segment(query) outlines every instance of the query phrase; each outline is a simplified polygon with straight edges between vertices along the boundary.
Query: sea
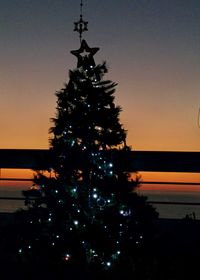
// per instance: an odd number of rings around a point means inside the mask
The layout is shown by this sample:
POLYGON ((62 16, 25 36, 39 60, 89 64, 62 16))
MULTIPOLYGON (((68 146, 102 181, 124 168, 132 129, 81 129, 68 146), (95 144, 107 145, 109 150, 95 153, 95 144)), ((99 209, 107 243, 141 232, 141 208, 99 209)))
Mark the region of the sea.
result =
MULTIPOLYGON (((146 196, 148 202, 150 202, 154 208, 158 211, 160 218, 173 219, 182 219, 189 216, 190 218, 200 219, 200 190, 200 186, 195 188, 195 191, 193 186, 188 185, 187 188, 181 188, 181 185, 179 186, 166 185, 164 186, 156 184, 157 185, 152 184, 147 187, 141 184, 137 191, 139 195, 146 196), (178 203, 182 203, 182 202, 187 204, 175 204, 178 203), (199 205, 194 205, 195 203, 198 204, 199 202, 199 205), (190 202, 193 205, 189 205, 190 202), (163 202, 167 204, 162 204, 163 202), (173 203, 169 205, 168 203, 173 203)), ((6 186, 2 180, 0 183, 0 198, 5 198, 0 200, 0 213, 12 213, 20 209, 26 209, 26 206, 24 204, 24 200, 15 200, 10 198, 23 198, 22 191, 27 190, 32 186, 32 182, 28 181, 23 183, 12 181, 12 185, 6 186)))
MULTIPOLYGON (((181 191, 183 190, 178 191, 166 190, 162 190, 162 185, 161 185, 159 190, 152 191, 142 190, 142 186, 138 193, 147 197, 147 201, 151 202, 152 206, 158 211, 159 215, 160 218, 173 219, 182 219, 188 217, 192 218, 193 219, 200 219, 200 190, 198 191, 181 191), (161 202, 160 204, 157 202, 161 202)), ((191 185, 191 190, 193 187, 193 185, 191 185)), ((171 185, 168 186, 171 187, 171 185)), ((190 187, 190 185, 187 186, 190 187)), ((180 188, 181 190, 181 185, 180 188)))

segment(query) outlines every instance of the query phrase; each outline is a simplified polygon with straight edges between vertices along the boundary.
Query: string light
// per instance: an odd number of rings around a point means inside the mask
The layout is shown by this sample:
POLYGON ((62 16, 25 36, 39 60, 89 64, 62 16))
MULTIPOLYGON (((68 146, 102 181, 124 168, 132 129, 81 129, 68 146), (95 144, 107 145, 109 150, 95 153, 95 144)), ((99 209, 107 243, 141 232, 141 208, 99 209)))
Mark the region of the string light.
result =
POLYGON ((97 193, 93 194, 93 198, 95 198, 95 199, 99 196, 96 194, 97 193))
POLYGON ((111 262, 109 261, 105 264, 109 267, 111 266, 111 262))
POLYGON ((71 255, 67 253, 64 255, 64 259, 65 261, 69 261, 71 257, 71 255))

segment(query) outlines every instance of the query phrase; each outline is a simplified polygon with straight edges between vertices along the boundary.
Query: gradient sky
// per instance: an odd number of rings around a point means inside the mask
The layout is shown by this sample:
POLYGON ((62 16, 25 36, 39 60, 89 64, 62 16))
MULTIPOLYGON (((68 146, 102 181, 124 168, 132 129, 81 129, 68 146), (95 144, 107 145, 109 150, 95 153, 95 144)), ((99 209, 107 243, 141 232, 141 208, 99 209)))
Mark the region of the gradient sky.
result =
MULTIPOLYGON (((91 47, 100 47, 100 51, 95 56, 97 64, 106 60, 109 68, 109 72, 106 77, 118 83, 116 94, 116 103, 122 106, 121 120, 128 132, 128 143, 134 150, 149 150, 200 151, 200 131, 197 120, 200 103, 200 0, 108 0, 104 1, 94 0, 86 0, 84 10, 84 19, 89 21, 89 32, 85 33, 85 38, 91 47)), ((79 0, 0 0, 0 129, 1 133, 0 142, 0 148, 48 148, 48 130, 51 125, 50 118, 55 116, 56 98, 54 92, 63 87, 64 83, 68 81, 68 70, 76 67, 76 58, 70 54, 70 50, 78 49, 80 45, 78 35, 73 32, 73 22, 79 20, 79 0)))

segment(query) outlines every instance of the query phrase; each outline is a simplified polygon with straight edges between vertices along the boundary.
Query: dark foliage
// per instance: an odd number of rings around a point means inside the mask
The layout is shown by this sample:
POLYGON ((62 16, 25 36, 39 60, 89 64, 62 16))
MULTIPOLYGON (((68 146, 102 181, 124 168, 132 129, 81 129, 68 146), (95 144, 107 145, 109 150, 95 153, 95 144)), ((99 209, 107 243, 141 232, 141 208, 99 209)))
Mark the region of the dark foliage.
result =
POLYGON ((138 195, 136 189, 139 184, 139 176, 132 180, 130 174, 126 172, 128 165, 128 157, 130 149, 126 144, 126 132, 119 120, 121 108, 114 103, 115 83, 102 79, 107 71, 106 64, 101 65, 82 65, 69 73, 69 81, 64 88, 56 93, 57 99, 56 117, 52 119, 53 125, 50 130, 51 135, 50 144, 52 155, 52 168, 51 177, 44 176, 40 171, 35 177, 35 187, 29 191, 24 192, 28 210, 18 212, 18 219, 20 223, 17 236, 18 240, 18 254, 20 259, 37 263, 49 263, 56 267, 62 266, 64 270, 75 272, 74 268, 78 267, 88 275, 98 271, 102 277, 119 274, 118 266, 124 271, 136 271, 135 266, 142 257, 143 253, 152 241, 154 236, 153 227, 154 221, 157 217, 155 210, 146 202, 146 198, 138 195))

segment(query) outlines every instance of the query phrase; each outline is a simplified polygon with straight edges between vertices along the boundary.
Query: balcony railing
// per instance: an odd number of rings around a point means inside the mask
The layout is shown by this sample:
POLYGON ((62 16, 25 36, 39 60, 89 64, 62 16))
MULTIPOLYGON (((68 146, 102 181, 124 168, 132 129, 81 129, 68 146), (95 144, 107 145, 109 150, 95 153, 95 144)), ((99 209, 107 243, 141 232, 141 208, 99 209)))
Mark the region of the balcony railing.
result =
MULTIPOLYGON (((141 171, 164 172, 187 172, 200 173, 200 152, 180 152, 146 151, 132 151, 129 157, 128 171, 141 171)), ((35 169, 47 169, 51 167, 51 153, 49 150, 35 149, 0 149, 0 168, 12 168, 35 169)))
MULTIPOLYGON (((162 172, 185 172, 200 173, 200 152, 171 152, 137 151, 131 152, 131 157, 129 157, 129 163, 127 168, 129 172, 139 171, 162 172)), ((4 149, 0 149, 0 168, 25 169, 31 169, 38 170, 36 169, 48 170, 51 166, 51 154, 49 150, 29 150, 4 149)), ((180 205, 189 206, 200 206, 200 202, 184 201, 172 201, 152 200, 148 200, 148 203, 155 205, 171 205, 182 206, 180 205)), ((143 185, 147 184, 156 185, 180 185, 184 186, 187 185, 200 186, 200 182, 158 182, 147 181, 142 183, 143 185)), ((24 197, 2 196, 0 195, 0 201, 4 201, 8 200, 13 201, 22 201, 23 203, 24 197)), ((5 177, 0 179, 0 180, 5 181, 19 181, 23 182, 25 181, 29 182, 33 180, 30 178, 11 178, 5 177)))

